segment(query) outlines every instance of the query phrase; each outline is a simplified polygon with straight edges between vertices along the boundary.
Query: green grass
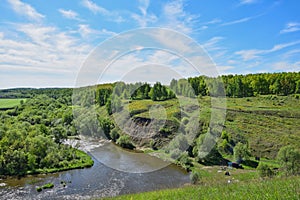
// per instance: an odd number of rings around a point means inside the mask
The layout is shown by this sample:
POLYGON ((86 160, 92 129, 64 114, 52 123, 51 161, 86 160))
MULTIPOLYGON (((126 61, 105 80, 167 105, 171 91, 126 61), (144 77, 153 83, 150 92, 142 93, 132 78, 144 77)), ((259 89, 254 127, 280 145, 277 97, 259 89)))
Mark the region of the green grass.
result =
POLYGON ((137 194, 132 194, 115 197, 105 199, 124 200, 145 200, 143 199, 152 200, 159 200, 157 199, 171 200, 186 199, 191 200, 196 199, 194 200, 227 199, 253 199, 262 200, 284 199, 286 200, 293 199, 295 200, 300 199, 300 177, 290 177, 288 178, 277 178, 265 180, 256 180, 249 182, 238 182, 233 180, 231 183, 215 184, 217 185, 207 184, 203 184, 195 186, 188 186, 183 188, 162 190, 156 191, 137 194))
MULTIPOLYGON (((137 117, 148 118, 150 118, 149 110, 151 110, 151 107, 155 105, 159 105, 163 107, 164 107, 166 114, 167 119, 171 119, 176 113, 180 112, 179 103, 177 99, 170 99, 172 100, 162 101, 142 100, 134 100, 130 102, 128 106, 129 110, 130 113, 137 117)), ((162 115, 160 115, 156 117, 165 117, 162 115)))
POLYGON ((3 109, 12 108, 20 104, 20 101, 23 100, 25 103, 26 99, 4 99, 0 99, 0 110, 1 108, 3 109))
POLYGON ((226 125, 225 130, 234 136, 243 135, 249 142, 252 154, 256 156, 267 157, 273 160, 276 156, 278 151, 282 146, 291 144, 294 145, 299 145, 300 137, 300 101, 292 96, 273 96, 269 95, 265 96, 246 98, 227 98, 227 117, 225 125, 226 125))

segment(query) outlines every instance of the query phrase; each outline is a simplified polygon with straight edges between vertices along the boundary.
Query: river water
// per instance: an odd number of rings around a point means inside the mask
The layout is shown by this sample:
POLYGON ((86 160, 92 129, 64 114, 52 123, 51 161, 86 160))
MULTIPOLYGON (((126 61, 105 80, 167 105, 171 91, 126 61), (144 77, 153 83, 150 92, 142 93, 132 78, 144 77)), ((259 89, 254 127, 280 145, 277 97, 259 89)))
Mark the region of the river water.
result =
POLYGON ((0 199, 6 200, 31 199, 87 199, 114 196, 124 194, 141 192, 169 188, 179 187, 189 182, 189 174, 175 165, 166 163, 166 162, 143 153, 137 153, 129 152, 108 142, 100 145, 85 145, 93 148, 87 149, 94 160, 94 165, 90 168, 71 170, 52 174, 44 175, 27 176, 19 179, 15 178, 11 178, 0 180, 0 199), (36 188, 50 182, 56 185, 51 189, 46 189, 40 192, 36 192, 36 188), (61 181, 65 181, 66 185, 61 184, 61 181))

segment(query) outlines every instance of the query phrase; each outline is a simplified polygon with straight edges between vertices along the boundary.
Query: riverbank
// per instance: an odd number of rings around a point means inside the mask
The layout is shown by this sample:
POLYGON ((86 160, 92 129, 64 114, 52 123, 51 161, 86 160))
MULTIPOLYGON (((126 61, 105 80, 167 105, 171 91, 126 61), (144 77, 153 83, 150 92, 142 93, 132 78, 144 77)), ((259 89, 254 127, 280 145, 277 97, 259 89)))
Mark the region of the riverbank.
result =
POLYGON ((58 168, 50 168, 38 169, 34 171, 28 171, 26 175, 39 174, 55 173, 56 172, 65 171, 75 169, 79 169, 91 167, 93 166, 94 162, 90 155, 89 155, 85 152, 81 150, 75 149, 76 157, 80 159, 76 159, 75 162, 69 162, 66 166, 58 168))
POLYGON ((28 175, 46 174, 60 172, 75 169, 79 169, 88 168, 93 166, 94 162, 90 155, 83 151, 78 149, 74 149, 75 154, 77 159, 72 162, 67 162, 66 165, 67 166, 55 168, 47 168, 39 169, 28 171, 26 171, 26 173, 22 175, 15 176, 5 175, 1 175, 0 178, 3 179, 17 177, 17 178, 24 177, 28 175))
POLYGON ((256 179, 249 182, 230 182, 222 184, 213 182, 194 186, 186 186, 182 188, 162 190, 150 192, 135 194, 124 195, 116 197, 108 198, 103 199, 110 200, 124 200, 129 199, 140 200, 163 199, 167 200, 172 199, 172 200, 183 199, 195 200, 204 199, 264 199, 268 200, 279 199, 299 199, 300 195, 300 176, 295 176, 286 178, 286 177, 267 179, 266 180, 260 179, 256 179))
MULTIPOLYGON (((0 181, 3 185, 0 190, 1 199, 12 199, 16 200, 31 199, 72 199, 77 200, 102 198, 134 193, 159 190, 170 188, 177 188, 190 183, 189 174, 184 171, 180 168, 172 164, 166 166, 161 169, 162 161, 151 157, 143 153, 139 153, 136 157, 132 152, 129 152, 109 142, 103 144, 96 141, 94 143, 86 141, 82 141, 90 149, 89 153, 94 161, 94 165, 89 168, 69 170, 55 173, 31 175, 19 178, 10 178, 0 181), (53 183, 54 187, 40 192, 35 189, 49 183, 53 183), (128 168, 135 171, 137 173, 128 173, 128 168), (111 163, 117 159, 120 165, 111 163), (144 161, 149 162, 150 166, 145 165, 144 161), (115 168, 118 167, 122 169, 127 169, 122 171, 115 168), (103 161, 110 161, 110 163, 106 163, 103 161), (148 173, 141 173, 146 171, 148 173)), ((80 148, 84 148, 83 144, 80 148)))

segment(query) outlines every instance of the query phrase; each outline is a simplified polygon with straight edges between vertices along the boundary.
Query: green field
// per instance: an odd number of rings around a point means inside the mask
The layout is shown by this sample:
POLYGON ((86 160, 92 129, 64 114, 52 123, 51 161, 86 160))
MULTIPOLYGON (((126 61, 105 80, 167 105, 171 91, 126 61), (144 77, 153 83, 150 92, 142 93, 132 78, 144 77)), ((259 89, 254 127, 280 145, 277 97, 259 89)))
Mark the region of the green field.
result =
POLYGON ((19 99, 0 99, 0 109, 3 108, 1 109, 12 108, 16 106, 19 105, 22 100, 23 100, 25 103, 26 99, 21 99, 17 98, 19 99))

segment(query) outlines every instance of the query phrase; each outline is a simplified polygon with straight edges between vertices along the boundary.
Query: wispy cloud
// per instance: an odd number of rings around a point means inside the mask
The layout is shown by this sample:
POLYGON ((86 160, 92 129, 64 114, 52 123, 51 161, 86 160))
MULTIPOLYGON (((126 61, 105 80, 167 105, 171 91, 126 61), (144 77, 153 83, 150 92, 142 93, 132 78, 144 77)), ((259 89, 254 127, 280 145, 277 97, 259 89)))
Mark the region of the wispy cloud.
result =
POLYGON ((218 45, 218 42, 224 39, 224 37, 217 36, 219 37, 214 37, 203 43, 202 45, 206 50, 211 51, 219 50, 224 49, 218 45))
POLYGON ((184 2, 181 0, 177 0, 166 3, 163 7, 163 16, 165 21, 163 25, 165 27, 171 28, 187 34, 190 34, 194 32, 194 30, 196 23, 198 19, 198 16, 185 11, 184 6, 184 2))
POLYGON ((245 61, 257 58, 262 55, 265 54, 270 53, 281 50, 282 49, 299 44, 300 44, 300 40, 297 40, 297 41, 286 43, 280 44, 273 46, 273 48, 265 50, 254 49, 248 50, 243 50, 235 52, 235 54, 240 55, 245 61))
POLYGON ((131 16, 134 20, 136 20, 140 27, 145 27, 149 24, 147 23, 153 23, 157 21, 157 18, 154 14, 150 13, 149 15, 148 10, 147 12, 150 2, 150 0, 139 0, 140 6, 139 4, 139 9, 141 13, 142 14, 132 13, 131 16))
POLYGON ((74 12, 76 11, 69 10, 59 9, 58 11, 61 13, 63 17, 70 19, 72 19, 81 21, 82 20, 78 17, 78 13, 74 12))
POLYGON ((14 11, 18 14, 24 16, 29 19, 32 20, 37 21, 41 21, 45 16, 36 11, 32 6, 19 0, 7 0, 8 2, 11 6, 14 11))
POLYGON ((286 24, 285 28, 280 31, 280 34, 289 33, 293 32, 300 31, 300 23, 298 22, 290 22, 286 24))
POLYGON ((207 22, 202 23, 207 25, 210 24, 216 24, 221 22, 223 21, 217 18, 214 19, 207 22))
POLYGON ((252 4, 257 3, 257 0, 240 0, 239 4, 242 5, 252 4))
POLYGON ((272 65, 274 70, 281 71, 300 71, 300 61, 294 62, 290 63, 292 62, 282 61, 281 61, 279 62, 273 63, 272 65))
POLYGON ((228 22, 222 23, 221 26, 227 26, 241 23, 246 22, 255 18, 256 17, 246 17, 244 18, 243 18, 236 20, 228 22))
POLYGON ((92 1, 90 0, 82 0, 82 5, 88 9, 95 14, 100 14, 108 17, 107 20, 108 20, 120 23, 125 21, 122 16, 120 16, 117 12, 113 11, 110 11, 98 5, 92 1))
POLYGON ((89 35, 93 35, 95 37, 100 36, 104 36, 109 37, 115 35, 116 35, 116 33, 111 31, 105 30, 107 29, 98 30, 90 28, 91 27, 87 24, 79 24, 79 28, 78 31, 80 35, 84 38, 87 38, 91 36, 89 35))

